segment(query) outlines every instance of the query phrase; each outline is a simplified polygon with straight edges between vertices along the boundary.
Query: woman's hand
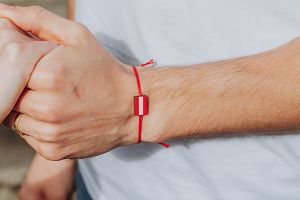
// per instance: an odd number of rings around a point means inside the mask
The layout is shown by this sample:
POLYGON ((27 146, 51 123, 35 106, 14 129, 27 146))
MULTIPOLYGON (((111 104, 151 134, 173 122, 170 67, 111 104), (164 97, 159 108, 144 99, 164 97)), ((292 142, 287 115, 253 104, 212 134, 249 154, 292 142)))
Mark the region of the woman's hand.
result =
MULTIPOLYGON (((15 108, 16 112, 24 113, 19 121, 19 130, 26 135, 22 137, 38 152, 47 159, 54 160, 60 160, 66 158, 78 158, 98 155, 122 145, 131 144, 137 142, 137 118, 133 117, 133 96, 137 94, 137 87, 131 67, 119 62, 102 47, 88 30, 82 25, 55 15, 39 7, 16 7, 4 6, 0 4, 0 15, 9 18, 25 31, 29 31, 40 38, 54 42, 61 45, 38 62, 29 82, 28 89, 22 95, 15 108)), ((12 126, 14 117, 12 113, 9 121, 12 126)))
MULTIPOLYGON (((2 120, 6 115, 11 110, 27 83, 34 67, 38 60, 52 49, 54 45, 47 42, 39 42, 22 31, 8 19, 0 18, 0 64, 1 62, 0 69, 0 116, 2 120)), ((47 200, 59 200, 68 199, 68 198, 72 191, 73 181, 74 177, 75 161, 65 161, 55 162, 46 160, 37 154, 33 161, 27 177, 22 186, 19 195, 21 200, 38 200, 42 199, 47 200)))
POLYGON ((18 98, 22 92, 25 87, 36 64, 42 57, 51 51, 55 47, 51 43, 42 41, 38 41, 34 40, 21 31, 10 21, 8 19, 0 18, 0 124, 12 109, 17 101, 18 98))
POLYGON ((34 159, 32 163, 26 178, 20 190, 19 195, 19 200, 65 200, 70 199, 72 192, 75 173, 75 160, 53 161, 49 161, 37 154, 34 159))

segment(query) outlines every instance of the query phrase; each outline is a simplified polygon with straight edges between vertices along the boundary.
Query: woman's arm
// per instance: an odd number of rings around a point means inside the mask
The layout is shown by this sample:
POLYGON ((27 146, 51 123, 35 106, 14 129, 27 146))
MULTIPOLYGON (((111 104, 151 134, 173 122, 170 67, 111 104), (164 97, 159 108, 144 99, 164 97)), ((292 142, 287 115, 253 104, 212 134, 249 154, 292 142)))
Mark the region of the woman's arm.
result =
POLYGON ((73 160, 53 161, 49 161, 37 154, 34 159, 32 163, 26 178, 21 187, 19 194, 19 199, 22 200, 42 199, 49 200, 59 200, 70 199, 72 192, 74 182, 75 170, 75 161, 73 160))

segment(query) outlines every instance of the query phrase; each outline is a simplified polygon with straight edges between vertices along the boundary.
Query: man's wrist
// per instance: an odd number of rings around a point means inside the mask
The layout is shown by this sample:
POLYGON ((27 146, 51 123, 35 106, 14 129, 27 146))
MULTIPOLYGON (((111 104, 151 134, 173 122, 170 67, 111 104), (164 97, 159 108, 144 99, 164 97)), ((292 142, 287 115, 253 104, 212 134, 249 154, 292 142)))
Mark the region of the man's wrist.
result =
POLYGON ((177 115, 180 116, 180 110, 177 109, 180 104, 180 96, 177 96, 176 87, 178 90, 181 80, 179 73, 172 67, 167 68, 155 67, 151 67, 149 68, 141 68, 140 73, 141 78, 142 82, 143 94, 149 96, 149 115, 145 116, 143 121, 143 141, 153 143, 158 143, 172 138, 172 135, 177 134, 174 132, 170 132, 170 126, 177 127, 181 126, 179 123, 175 125, 172 121, 175 118, 171 116, 177 115), (176 110, 179 112, 175 112, 176 110))
MULTIPOLYGON (((163 73, 168 73, 166 68, 162 69, 157 67, 136 67, 140 78, 142 94, 149 97, 149 114, 143 117, 142 132, 142 142, 146 142, 155 143, 160 142, 168 138, 166 134, 165 130, 169 123, 171 118, 169 116, 171 110, 169 105, 172 93, 176 87, 174 82, 176 81, 176 77, 172 76, 165 77, 163 73), (172 81, 174 85, 170 87, 172 81), (175 79, 173 81, 170 79, 175 79)), ((125 90, 124 96, 126 96, 126 104, 128 108, 127 112, 128 116, 128 120, 124 126, 124 136, 123 134, 121 145, 128 145, 133 144, 138 142, 138 133, 139 117, 134 115, 134 104, 133 97, 139 95, 136 77, 133 70, 131 66, 126 65, 123 69, 125 73, 122 86, 124 92, 125 90)))
MULTIPOLYGON (((259 54, 245 57, 191 66, 160 68, 161 67, 138 68, 141 81, 143 94, 149 96, 149 115, 145 116, 143 120, 143 130, 142 141, 147 142, 160 142, 171 139, 195 135, 202 137, 210 137, 223 134, 267 130, 271 130, 292 127, 296 125, 282 124, 280 119, 293 119, 293 123, 298 120, 292 118, 290 113, 287 117, 281 109, 279 113, 271 108, 275 106, 279 109, 285 108, 298 115, 297 110, 299 105, 286 104, 287 99, 292 99, 288 102, 296 102, 292 100, 298 97, 297 89, 295 89, 297 79, 289 73, 298 72, 297 65, 286 67, 286 56, 286 52, 293 52, 288 45, 277 49, 259 54)), ((133 96, 138 95, 135 76, 131 68, 131 83, 133 90, 129 101, 131 113, 133 113, 133 96)), ((138 117, 132 115, 131 135, 134 139, 132 141, 137 142, 138 124, 138 117)), ((298 62, 297 58, 291 57, 288 62, 298 62)))
POLYGON ((137 143, 137 119, 133 112, 134 107, 133 103, 133 99, 138 93, 137 94, 137 89, 135 77, 131 66, 124 64, 120 64, 119 70, 118 72, 117 81, 119 84, 119 90, 121 94, 118 98, 118 105, 122 110, 123 114, 125 117, 125 119, 123 124, 116 125, 119 126, 118 131, 120 135, 120 140, 119 144, 120 146, 124 146, 133 144, 137 143))
MULTIPOLYGON (((186 86, 186 79, 192 68, 176 67, 170 67, 166 68, 162 67, 137 67, 141 83, 142 94, 149 97, 149 114, 143 117, 142 134, 142 141, 144 142, 155 143, 162 142, 169 139, 180 137, 181 134, 189 131, 184 125, 186 121, 185 116, 187 111, 192 105, 188 105, 188 98, 192 95, 186 86)), ((138 95, 138 91, 136 79, 131 65, 125 67, 126 74, 123 85, 127 98, 126 103, 128 106, 128 113, 130 113, 125 127, 125 136, 124 134, 122 145, 125 145, 137 143, 138 133, 138 117, 133 114, 134 107, 133 104, 133 97, 138 95)))

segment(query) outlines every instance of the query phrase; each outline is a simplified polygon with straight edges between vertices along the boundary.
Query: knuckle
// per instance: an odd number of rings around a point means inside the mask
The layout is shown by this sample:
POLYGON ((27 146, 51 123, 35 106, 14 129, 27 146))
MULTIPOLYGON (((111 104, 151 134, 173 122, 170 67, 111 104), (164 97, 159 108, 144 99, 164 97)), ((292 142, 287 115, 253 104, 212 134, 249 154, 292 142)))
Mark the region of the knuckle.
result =
POLYGON ((58 107, 51 105, 41 105, 41 106, 34 108, 36 113, 37 113, 38 117, 42 120, 51 123, 58 123, 62 120, 61 119, 60 115, 61 111, 58 107))
POLYGON ((3 29, 10 28, 14 27, 14 24, 8 19, 4 18, 0 18, 0 29, 3 29))
POLYGON ((62 83, 64 79, 63 76, 63 66, 59 66, 62 64, 55 65, 56 67, 56 69, 54 69, 48 70, 43 72, 43 76, 45 80, 44 81, 46 88, 52 90, 56 90, 60 89, 63 84, 62 83))
POLYGON ((47 81, 47 84, 49 89, 53 89, 54 90, 59 88, 60 79, 59 76, 58 76, 54 73, 50 73, 52 72, 48 73, 47 73, 46 77, 47 81))
POLYGON ((74 31, 76 38, 79 38, 79 40, 83 40, 84 41, 90 37, 90 33, 88 28, 83 24, 79 22, 74 22, 74 31))
POLYGON ((5 49, 5 48, 9 42, 16 41, 17 37, 16 39, 16 32, 9 29, 3 29, 2 31, 1 29, 0 36, 0 47, 1 49, 5 49))
POLYGON ((12 41, 14 38, 14 31, 13 31, 9 29, 3 29, 2 31, 1 29, 0 35, 0 39, 4 41, 12 41))
POLYGON ((5 56, 3 57, 6 57, 7 59, 7 57, 15 59, 16 56, 21 55, 22 52, 24 48, 24 45, 20 43, 12 42, 13 43, 9 43, 4 49, 3 53, 5 56))
POLYGON ((21 53, 25 46, 23 43, 17 42, 12 42, 8 44, 7 49, 12 51, 13 52, 18 54, 21 53))
POLYGON ((88 28, 83 24, 79 22, 74 22, 75 27, 78 33, 81 34, 86 34, 84 33, 88 32, 88 28))
POLYGON ((59 123, 61 120, 60 115, 59 115, 61 111, 57 110, 59 109, 53 108, 49 110, 48 113, 47 121, 53 123, 59 123))
POLYGON ((61 137, 63 132, 59 127, 54 126, 50 126, 48 127, 43 131, 45 131, 44 136, 44 141, 51 142, 59 143, 61 141, 61 137))
POLYGON ((41 150, 40 154, 45 158, 48 160, 54 161, 58 161, 64 159, 64 157, 61 152, 61 150, 57 147, 53 147, 53 144, 52 146, 46 145, 45 145, 41 148, 40 152, 41 150))

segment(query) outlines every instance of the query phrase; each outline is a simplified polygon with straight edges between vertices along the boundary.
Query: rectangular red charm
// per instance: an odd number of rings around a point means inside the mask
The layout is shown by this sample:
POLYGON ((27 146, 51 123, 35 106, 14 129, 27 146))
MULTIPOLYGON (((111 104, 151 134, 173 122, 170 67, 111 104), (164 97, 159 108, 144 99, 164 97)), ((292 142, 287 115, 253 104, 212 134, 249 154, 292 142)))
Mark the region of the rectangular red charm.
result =
POLYGON ((142 116, 144 115, 148 115, 149 111, 149 100, 148 96, 144 95, 142 96, 134 96, 134 115, 142 116))

